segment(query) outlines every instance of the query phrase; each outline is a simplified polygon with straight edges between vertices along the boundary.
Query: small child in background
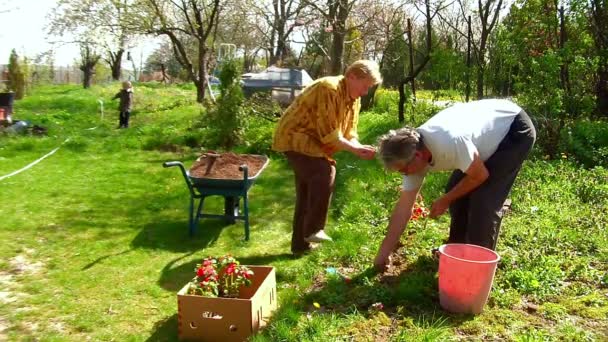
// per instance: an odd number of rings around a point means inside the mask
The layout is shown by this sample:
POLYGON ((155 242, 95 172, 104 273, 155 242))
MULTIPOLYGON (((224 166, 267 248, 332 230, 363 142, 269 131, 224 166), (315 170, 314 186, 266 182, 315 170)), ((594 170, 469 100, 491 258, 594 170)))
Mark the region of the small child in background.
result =
POLYGON ((132 107, 133 95, 133 90, 131 82, 125 81, 122 85, 122 90, 115 95, 112 99, 120 99, 119 108, 120 113, 119 120, 119 128, 128 128, 129 124, 129 119, 132 107))

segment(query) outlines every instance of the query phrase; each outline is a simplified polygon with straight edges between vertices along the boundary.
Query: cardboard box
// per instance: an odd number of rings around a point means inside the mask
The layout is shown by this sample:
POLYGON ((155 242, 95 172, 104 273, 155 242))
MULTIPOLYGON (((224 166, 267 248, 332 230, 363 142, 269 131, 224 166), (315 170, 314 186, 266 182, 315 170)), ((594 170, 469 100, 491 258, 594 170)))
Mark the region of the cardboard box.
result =
POLYGON ((277 307, 276 282, 276 275, 274 267, 264 266, 247 266, 254 272, 251 285, 247 287, 241 287, 240 298, 214 298, 190 295, 186 294, 188 284, 178 292, 178 335, 181 340, 207 341, 211 342, 224 341, 244 341, 260 329, 265 326, 267 321, 277 307))

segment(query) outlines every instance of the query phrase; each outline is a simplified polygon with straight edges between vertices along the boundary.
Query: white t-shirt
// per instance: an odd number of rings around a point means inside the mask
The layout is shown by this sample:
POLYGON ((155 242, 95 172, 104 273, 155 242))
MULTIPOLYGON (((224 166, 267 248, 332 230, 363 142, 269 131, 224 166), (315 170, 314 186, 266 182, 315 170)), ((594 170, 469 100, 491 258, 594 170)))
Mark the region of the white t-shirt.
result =
POLYGON ((506 135, 514 119, 522 110, 519 106, 507 100, 497 99, 483 100, 456 104, 439 112, 416 130, 422 135, 424 144, 432 154, 432 160, 429 166, 418 174, 404 175, 403 180, 403 190, 414 190, 420 187, 427 172, 432 171, 442 171, 460 169, 463 173, 468 169, 473 160, 476 151, 479 155, 481 160, 485 161, 494 153, 500 143, 506 135))

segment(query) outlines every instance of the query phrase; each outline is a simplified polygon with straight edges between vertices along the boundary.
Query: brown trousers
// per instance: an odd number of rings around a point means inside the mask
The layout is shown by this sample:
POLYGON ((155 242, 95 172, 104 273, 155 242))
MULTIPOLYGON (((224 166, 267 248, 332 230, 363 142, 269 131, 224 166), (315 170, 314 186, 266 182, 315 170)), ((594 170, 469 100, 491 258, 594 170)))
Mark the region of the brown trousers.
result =
POLYGON ((312 157, 289 150, 286 154, 289 164, 293 169, 295 174, 296 200, 293 223, 293 229, 291 247, 293 253, 303 252, 310 249, 310 244, 303 239, 323 229, 326 224, 329 206, 334 187, 335 174, 336 172, 335 168, 327 159, 318 157, 312 157))

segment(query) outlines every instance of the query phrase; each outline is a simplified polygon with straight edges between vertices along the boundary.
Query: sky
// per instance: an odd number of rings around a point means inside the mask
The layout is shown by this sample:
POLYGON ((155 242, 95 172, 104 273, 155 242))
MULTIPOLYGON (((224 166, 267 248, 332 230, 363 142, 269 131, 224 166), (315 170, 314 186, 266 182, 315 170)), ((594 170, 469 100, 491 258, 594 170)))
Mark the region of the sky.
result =
MULTIPOLYGON (((55 53, 55 65, 60 66, 72 65, 79 56, 79 50, 77 44, 52 44, 58 37, 48 37, 45 27, 48 23, 47 14, 57 5, 57 0, 0 0, 0 64, 8 64, 10 53, 14 47, 20 56, 27 56, 32 59, 37 55, 53 49, 55 53)), ((142 55, 144 60, 154 48, 158 45, 158 41, 150 39, 142 42, 130 50, 137 66, 139 67, 139 60, 142 55)), ((70 39, 68 37, 61 37, 62 42, 70 39)), ((131 65, 125 65, 129 70, 131 65)))

